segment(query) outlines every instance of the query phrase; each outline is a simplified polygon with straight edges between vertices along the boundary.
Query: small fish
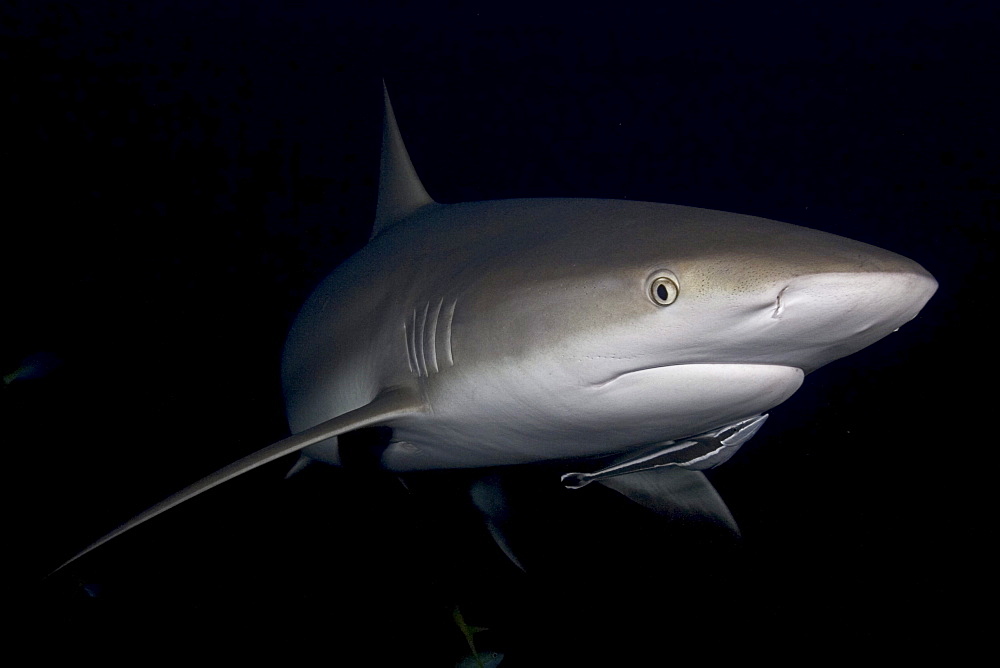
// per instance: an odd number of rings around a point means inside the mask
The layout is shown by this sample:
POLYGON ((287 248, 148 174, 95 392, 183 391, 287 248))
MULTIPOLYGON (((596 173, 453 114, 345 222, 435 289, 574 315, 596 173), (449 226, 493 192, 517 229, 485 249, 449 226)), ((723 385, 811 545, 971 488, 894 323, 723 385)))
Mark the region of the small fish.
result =
POLYGON ((494 668, 500 664, 504 657, 503 653, 492 651, 478 655, 466 657, 456 664, 456 668, 494 668))
POLYGON ((462 659, 456 664, 456 668, 494 668, 499 665, 504 657, 503 653, 494 651, 478 652, 475 646, 474 635, 487 630, 487 628, 471 626, 467 624, 458 606, 454 606, 452 613, 453 619, 465 638, 472 654, 462 659))

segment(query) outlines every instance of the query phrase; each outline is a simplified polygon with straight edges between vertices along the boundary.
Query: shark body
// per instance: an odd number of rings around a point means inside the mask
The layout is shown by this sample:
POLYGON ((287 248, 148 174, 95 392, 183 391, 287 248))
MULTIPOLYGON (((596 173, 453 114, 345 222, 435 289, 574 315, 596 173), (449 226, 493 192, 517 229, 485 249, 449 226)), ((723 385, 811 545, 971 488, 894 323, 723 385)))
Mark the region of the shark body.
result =
MULTIPOLYGON (((305 303, 290 332, 283 355, 282 379, 292 436, 228 466, 157 504, 74 556, 69 562, 134 526, 234 476, 290 453, 336 465, 345 461, 339 436, 368 426, 386 427, 392 434, 377 454, 379 466, 393 472, 489 467, 567 460, 565 472, 591 459, 613 465, 593 474, 574 474, 578 487, 595 478, 655 509, 685 506, 732 521, 700 471, 727 459, 762 423, 764 413, 794 394, 811 370, 870 345, 914 318, 936 289, 935 279, 917 263, 888 251, 827 233, 755 217, 682 206, 614 200, 531 199, 439 204, 426 195, 407 154, 386 94, 379 205, 371 241, 324 280, 305 303)), ((473 489, 481 508, 497 505, 473 489)))

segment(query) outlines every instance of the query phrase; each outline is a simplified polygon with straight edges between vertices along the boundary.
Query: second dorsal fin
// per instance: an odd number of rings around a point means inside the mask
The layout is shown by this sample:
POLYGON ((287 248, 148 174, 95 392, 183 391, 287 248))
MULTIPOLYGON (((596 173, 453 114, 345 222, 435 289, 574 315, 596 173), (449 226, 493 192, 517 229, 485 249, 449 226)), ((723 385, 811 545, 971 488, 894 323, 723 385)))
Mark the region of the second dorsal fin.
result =
POLYGON ((384 111, 383 137, 380 168, 380 176, 377 209, 372 235, 374 237, 420 208, 433 202, 423 186, 412 164, 400 134, 386 87, 383 82, 384 111))

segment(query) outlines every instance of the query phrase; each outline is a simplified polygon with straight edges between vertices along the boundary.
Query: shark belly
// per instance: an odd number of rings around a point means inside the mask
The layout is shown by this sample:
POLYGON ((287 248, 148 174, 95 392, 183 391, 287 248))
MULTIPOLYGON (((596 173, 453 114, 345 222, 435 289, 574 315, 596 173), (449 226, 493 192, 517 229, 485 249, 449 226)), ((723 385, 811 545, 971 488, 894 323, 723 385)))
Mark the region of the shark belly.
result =
POLYGON ((523 382, 521 395, 506 392, 491 394, 488 387, 464 387, 459 381, 435 397, 433 413, 403 417, 393 423, 393 439, 381 458, 385 469, 400 472, 445 468, 469 468, 588 458, 623 452, 661 441, 682 438, 767 411, 790 397, 801 385, 804 375, 800 368, 761 364, 687 364, 638 370, 558 396, 547 394, 535 383, 523 382))

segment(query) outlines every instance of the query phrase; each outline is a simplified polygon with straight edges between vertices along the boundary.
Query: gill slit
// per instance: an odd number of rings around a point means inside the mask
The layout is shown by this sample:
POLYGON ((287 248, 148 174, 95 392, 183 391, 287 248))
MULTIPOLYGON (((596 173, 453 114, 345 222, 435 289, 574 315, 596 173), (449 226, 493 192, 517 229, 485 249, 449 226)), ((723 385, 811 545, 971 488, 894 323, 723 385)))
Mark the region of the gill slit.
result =
POLYGON ((437 359, 436 344, 436 335, 439 324, 440 315, 444 300, 441 298, 435 308, 431 317, 431 325, 429 329, 426 344, 426 355, 429 359, 435 373, 439 372, 439 368, 437 359))
POLYGON ((427 365, 424 345, 428 312, 430 303, 426 303, 423 309, 419 323, 417 325, 418 331, 415 335, 415 341, 420 342, 418 359, 421 375, 428 376, 428 369, 427 365))
POLYGON ((454 361, 452 343, 452 326, 457 303, 457 298, 450 303, 446 311, 442 331, 442 347, 447 356, 447 362, 449 366, 454 366, 454 361))
POLYGON ((410 372, 413 373, 414 371, 413 357, 411 347, 409 329, 405 320, 403 321, 404 342, 404 347, 406 348, 408 367, 410 372))
POLYGON ((412 354, 414 370, 417 375, 421 375, 420 372, 419 360, 417 352, 417 319, 416 310, 414 307, 411 317, 411 334, 409 344, 409 352, 412 354))

